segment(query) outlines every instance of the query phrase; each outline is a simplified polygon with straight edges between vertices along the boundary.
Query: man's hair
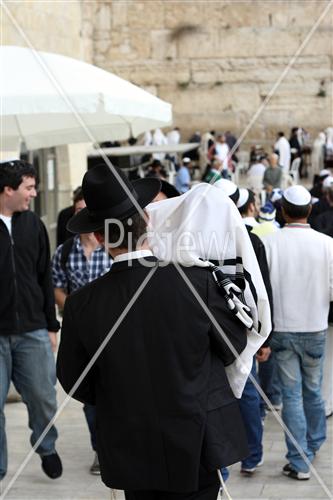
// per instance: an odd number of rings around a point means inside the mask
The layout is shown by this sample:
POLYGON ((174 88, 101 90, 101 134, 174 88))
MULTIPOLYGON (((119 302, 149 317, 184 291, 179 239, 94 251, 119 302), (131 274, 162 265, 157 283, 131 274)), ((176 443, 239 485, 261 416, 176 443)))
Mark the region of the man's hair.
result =
POLYGON ((83 187, 79 186, 73 192, 73 203, 74 205, 78 202, 85 199, 84 198, 82 188, 83 187))
MULTIPOLYGON (((119 224, 111 223, 109 225, 109 241, 104 244, 113 244, 117 243, 117 248, 127 248, 131 251, 135 251, 139 240, 141 240, 141 244, 147 231, 147 223, 141 215, 137 213, 131 217, 123 221, 119 221, 119 224)), ((104 235, 104 228, 96 232, 104 235)))
POLYGON ((286 215, 292 219, 303 219, 308 217, 311 205, 311 203, 310 203, 306 205, 299 206, 301 205, 295 205, 289 202, 284 198, 282 198, 282 208, 283 208, 286 215))
POLYGON ((280 131, 279 133, 278 131, 278 136, 281 137, 285 136, 284 135, 284 132, 280 131))
POLYGON ((24 177, 31 177, 36 178, 37 174, 35 169, 32 165, 25 161, 21 160, 14 160, 0 163, 0 192, 1 194, 6 186, 10 187, 16 191, 22 182, 24 177))
POLYGON ((150 167, 153 168, 158 168, 162 167, 162 164, 160 160, 156 159, 154 159, 151 164, 150 167))
POLYGON ((255 195, 253 191, 249 190, 248 189, 249 193, 249 197, 247 201, 243 206, 239 208, 239 211, 241 215, 246 214, 249 208, 250 204, 255 204, 255 195))
POLYGON ((229 195, 229 197, 233 202, 236 205, 239 199, 240 193, 238 187, 237 187, 236 191, 231 195, 229 195))

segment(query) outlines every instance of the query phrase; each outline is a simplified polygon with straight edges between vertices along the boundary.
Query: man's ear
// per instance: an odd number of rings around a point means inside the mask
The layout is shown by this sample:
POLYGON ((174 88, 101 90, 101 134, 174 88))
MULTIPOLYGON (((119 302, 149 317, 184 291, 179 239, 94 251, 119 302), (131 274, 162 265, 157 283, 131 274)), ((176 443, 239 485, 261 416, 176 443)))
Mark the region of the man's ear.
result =
POLYGON ((9 186, 5 186, 3 191, 5 195, 6 194, 8 196, 12 196, 12 194, 13 194, 15 190, 11 187, 9 186))
POLYGON ((102 234, 98 232, 94 232, 94 235, 97 240, 99 244, 104 246, 105 238, 103 234, 102 236, 102 234))
POLYGON ((309 208, 307 216, 308 219, 312 211, 312 205, 310 205, 309 208))
POLYGON ((281 208, 281 213, 283 218, 286 223, 288 223, 288 219, 289 220, 288 216, 285 211, 283 205, 281 208))

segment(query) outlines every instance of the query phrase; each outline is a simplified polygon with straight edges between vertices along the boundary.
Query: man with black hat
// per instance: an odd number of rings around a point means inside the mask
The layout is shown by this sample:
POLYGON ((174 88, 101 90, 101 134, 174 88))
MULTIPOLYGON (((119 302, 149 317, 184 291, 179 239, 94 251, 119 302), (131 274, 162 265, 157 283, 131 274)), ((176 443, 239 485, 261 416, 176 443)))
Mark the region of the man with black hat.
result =
POLYGON ((325 410, 321 392, 321 387, 328 313, 330 303, 333 299, 333 242, 331 238, 312 229, 306 222, 311 210, 311 194, 302 186, 296 185, 284 190, 282 201, 282 211, 286 224, 282 229, 265 237, 264 241, 270 272, 273 294, 274 321, 275 325, 271 346, 275 353, 283 404, 282 419, 304 453, 302 454, 287 434, 286 439, 288 451, 286 456, 289 462, 283 469, 284 474, 294 479, 303 480, 310 478, 309 464, 326 438, 325 410))
MULTIPOLYGON (((242 459, 248 452, 238 405, 227 380, 225 366, 233 362, 235 358, 185 283, 173 264, 160 263, 149 249, 146 238, 146 214, 142 209, 154 199, 160 189, 159 179, 140 179, 131 184, 120 170, 102 165, 87 171, 83 181, 83 191, 87 207, 74 216, 68 226, 71 231, 80 233, 94 231, 100 241, 104 240, 114 261, 110 272, 71 295, 66 301, 61 341, 58 358, 58 377, 65 390, 69 393, 90 361, 93 366, 74 392, 75 399, 97 405, 97 447, 103 481, 108 487, 125 490, 126 500, 192 499, 215 500, 219 489, 217 469, 242 459), (105 218, 109 222, 104 234, 105 218)), ((182 268, 238 352, 246 346, 246 331, 228 311, 209 270, 193 267, 182 268)))

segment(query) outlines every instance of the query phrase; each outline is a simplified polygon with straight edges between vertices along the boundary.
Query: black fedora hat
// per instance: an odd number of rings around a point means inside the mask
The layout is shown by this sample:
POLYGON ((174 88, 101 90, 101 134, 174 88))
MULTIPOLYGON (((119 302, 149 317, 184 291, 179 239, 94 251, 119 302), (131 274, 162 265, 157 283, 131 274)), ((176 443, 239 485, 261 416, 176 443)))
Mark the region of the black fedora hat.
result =
POLYGON ((161 183, 161 192, 164 193, 167 197, 168 198, 172 198, 180 195, 179 191, 171 184, 168 182, 162 179, 160 179, 161 183))
POLYGON ((138 213, 138 209, 126 192, 123 185, 126 186, 139 207, 144 208, 153 200, 160 190, 161 185, 159 179, 153 178, 148 178, 136 180, 131 183, 121 169, 116 167, 110 168, 105 164, 101 164, 94 167, 87 171, 83 178, 82 187, 86 207, 73 216, 69 221, 66 228, 71 232, 76 233, 84 233, 93 232, 103 228, 105 219, 113 218, 119 220, 123 220, 138 213), (122 184, 116 176, 113 170, 114 168, 122 181, 122 184))

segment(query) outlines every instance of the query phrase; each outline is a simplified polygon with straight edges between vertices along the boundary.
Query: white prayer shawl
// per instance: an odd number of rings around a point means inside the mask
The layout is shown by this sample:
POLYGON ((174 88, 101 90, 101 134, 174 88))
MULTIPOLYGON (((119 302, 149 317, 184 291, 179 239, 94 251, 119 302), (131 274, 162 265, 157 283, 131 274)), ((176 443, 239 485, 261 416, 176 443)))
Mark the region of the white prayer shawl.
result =
POLYGON ((179 131, 175 129, 167 133, 167 141, 169 145, 178 145, 180 142, 180 135, 179 131))
POLYGON ((333 150, 333 127, 329 127, 325 129, 326 137, 326 146, 328 150, 333 150))
MULTIPOLYGON (((153 136, 153 140, 152 144, 158 146, 166 145, 168 144, 166 136, 164 134, 161 129, 158 128, 154 131, 153 136)), ((153 153, 153 158, 161 161, 166 157, 165 153, 153 153)))
POLYGON ((325 133, 321 132, 320 132, 316 138, 313 144, 311 156, 311 167, 312 173, 313 175, 317 174, 318 175, 320 171, 324 168, 324 147, 326 139, 325 133))
POLYGON ((287 173, 289 172, 291 156, 290 146, 289 142, 286 138, 282 136, 278 140, 275 144, 274 149, 278 151, 279 157, 279 163, 283 169, 284 172, 287 173))
POLYGON ((268 336, 271 330, 271 318, 268 298, 256 257, 248 234, 241 217, 234 203, 219 189, 212 185, 204 184, 198 184, 189 191, 181 196, 150 204, 147 208, 150 219, 149 228, 150 232, 148 236, 150 248, 159 259, 170 262, 176 262, 185 266, 194 266, 207 267, 209 260, 220 261, 222 270, 225 274, 236 276, 244 271, 245 277, 245 285, 244 296, 246 303, 250 308, 255 327, 247 332, 247 346, 237 359, 230 365, 226 369, 230 385, 236 397, 240 398, 253 362, 253 357, 268 336))

